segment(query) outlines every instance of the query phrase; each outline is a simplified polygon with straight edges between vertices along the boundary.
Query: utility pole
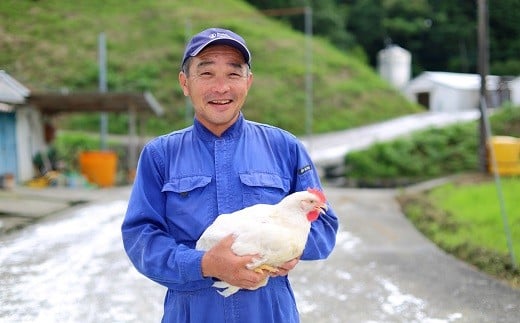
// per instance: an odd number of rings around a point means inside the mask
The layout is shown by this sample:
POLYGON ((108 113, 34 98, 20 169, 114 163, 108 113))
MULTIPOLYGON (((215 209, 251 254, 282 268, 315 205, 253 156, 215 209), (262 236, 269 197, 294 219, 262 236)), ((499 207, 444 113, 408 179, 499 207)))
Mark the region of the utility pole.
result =
POLYGON ((491 164, 495 180, 505 234, 508 248, 512 264, 514 269, 518 269, 514 251, 511 231, 505 205, 500 178, 497 167, 495 154, 492 147, 487 146, 488 136, 491 136, 491 128, 486 110, 488 105, 486 86, 486 77, 489 72, 489 50, 488 23, 489 17, 488 13, 487 0, 478 0, 478 38, 479 58, 478 63, 481 82, 479 106, 481 112, 479 125, 480 139, 479 153, 481 170, 487 173, 488 165, 491 164), (490 158, 487 158, 488 154, 490 158))
MULTIPOLYGON (((194 115, 193 107, 190 99, 187 95, 185 98, 185 124, 186 126, 190 125, 193 121, 194 115)), ((192 23, 190 18, 187 18, 185 22, 185 35, 186 43, 187 43, 192 35, 192 23)))
POLYGON ((311 136, 313 132, 313 109, 314 111, 313 102, 313 67, 313 45, 312 47, 313 29, 312 8, 308 6, 304 8, 305 42, 305 60, 306 66, 305 87, 306 101, 305 99, 306 114, 306 118, 305 122, 306 126, 306 132, 307 136, 311 136))
POLYGON ((486 78, 489 73, 489 51, 488 28, 488 13, 487 0, 477 0, 478 10, 478 69, 480 76, 480 95, 479 106, 480 110, 479 129, 479 152, 480 170, 486 173, 488 164, 487 159, 488 154, 487 139, 484 119, 487 113, 484 109, 487 109, 487 103, 486 78))
MULTIPOLYGON (((107 74, 106 41, 106 37, 104 32, 99 34, 98 41, 98 50, 99 72, 99 93, 107 93, 107 74)), ((107 146, 108 123, 108 116, 106 112, 101 112, 100 119, 100 145, 101 150, 106 150, 108 145, 107 146)))

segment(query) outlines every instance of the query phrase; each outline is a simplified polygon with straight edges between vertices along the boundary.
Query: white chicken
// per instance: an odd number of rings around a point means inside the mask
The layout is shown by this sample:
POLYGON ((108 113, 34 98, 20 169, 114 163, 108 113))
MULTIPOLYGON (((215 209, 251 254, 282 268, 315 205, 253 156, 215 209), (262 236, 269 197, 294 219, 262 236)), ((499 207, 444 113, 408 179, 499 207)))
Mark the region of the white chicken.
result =
MULTIPOLYGON (((325 195, 317 189, 309 189, 305 191, 296 192, 287 196, 276 205, 262 204, 257 204, 232 213, 219 215, 213 223, 203 232, 196 245, 196 250, 208 250, 226 236, 233 234, 235 238, 231 250, 237 255, 260 255, 254 261, 248 264, 247 268, 259 272, 265 270, 275 273, 280 265, 301 255, 305 246, 311 226, 311 222, 317 219, 320 213, 324 213, 327 209, 325 195)), ((213 287, 225 290, 217 292, 226 297, 236 293, 240 288, 223 281, 214 282, 213 287)), ((267 279, 253 289, 257 289, 266 285, 267 279)))

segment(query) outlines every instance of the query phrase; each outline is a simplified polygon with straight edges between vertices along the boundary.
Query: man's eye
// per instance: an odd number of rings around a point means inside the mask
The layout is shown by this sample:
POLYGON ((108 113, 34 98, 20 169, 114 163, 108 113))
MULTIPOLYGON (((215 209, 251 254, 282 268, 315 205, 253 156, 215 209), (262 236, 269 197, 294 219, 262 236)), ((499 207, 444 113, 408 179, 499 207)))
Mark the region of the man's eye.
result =
POLYGON ((212 77, 213 74, 209 72, 202 72, 198 74, 199 77, 204 78, 208 78, 212 77))

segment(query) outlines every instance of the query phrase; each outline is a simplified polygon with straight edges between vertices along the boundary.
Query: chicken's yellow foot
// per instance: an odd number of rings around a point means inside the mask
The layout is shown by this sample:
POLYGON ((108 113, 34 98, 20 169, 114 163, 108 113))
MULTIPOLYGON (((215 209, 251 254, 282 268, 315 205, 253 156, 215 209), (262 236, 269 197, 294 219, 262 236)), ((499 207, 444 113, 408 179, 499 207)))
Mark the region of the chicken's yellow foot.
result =
POLYGON ((277 268, 264 264, 260 266, 255 268, 254 271, 258 273, 263 273, 264 271, 264 270, 269 272, 271 273, 275 273, 279 271, 277 268))

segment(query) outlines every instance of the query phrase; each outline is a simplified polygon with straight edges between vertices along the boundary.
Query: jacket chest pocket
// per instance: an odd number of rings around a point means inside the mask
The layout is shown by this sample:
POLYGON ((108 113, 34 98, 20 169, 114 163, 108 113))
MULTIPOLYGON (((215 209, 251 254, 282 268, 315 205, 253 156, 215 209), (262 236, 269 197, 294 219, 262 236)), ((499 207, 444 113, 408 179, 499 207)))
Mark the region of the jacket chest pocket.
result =
POLYGON ((289 179, 280 176, 276 174, 256 172, 239 173, 240 180, 242 184, 244 208, 252 205, 261 203, 266 204, 273 204, 277 203, 288 194, 290 187, 290 183, 289 179))
POLYGON ((167 196, 166 215, 169 226, 174 232, 178 241, 188 242, 197 239, 210 222, 213 220, 214 206, 212 202, 212 194, 208 191, 208 187, 212 179, 210 176, 186 176, 188 177, 175 178, 164 184, 162 190, 167 196))

